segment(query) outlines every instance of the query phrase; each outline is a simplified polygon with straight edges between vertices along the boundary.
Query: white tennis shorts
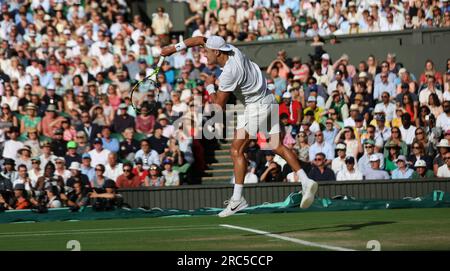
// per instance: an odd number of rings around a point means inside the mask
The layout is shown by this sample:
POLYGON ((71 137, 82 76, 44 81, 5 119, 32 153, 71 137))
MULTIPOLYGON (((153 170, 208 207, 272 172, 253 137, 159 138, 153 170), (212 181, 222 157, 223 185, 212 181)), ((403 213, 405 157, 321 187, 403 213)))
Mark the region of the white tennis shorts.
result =
POLYGON ((251 138, 256 138, 257 133, 260 132, 264 133, 265 136, 280 133, 278 104, 273 94, 270 94, 257 103, 252 103, 245 106, 244 112, 237 116, 237 123, 236 130, 243 128, 247 131, 251 138))

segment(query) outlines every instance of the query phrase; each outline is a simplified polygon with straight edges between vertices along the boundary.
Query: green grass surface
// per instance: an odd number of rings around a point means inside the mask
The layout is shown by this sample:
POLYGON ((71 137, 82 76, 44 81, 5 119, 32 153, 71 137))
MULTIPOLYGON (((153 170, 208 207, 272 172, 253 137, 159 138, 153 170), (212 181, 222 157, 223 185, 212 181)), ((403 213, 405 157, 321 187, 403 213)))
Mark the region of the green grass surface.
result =
POLYGON ((256 215, 237 215, 222 219, 212 216, 131 219, 64 222, 0 224, 0 250, 67 250, 66 245, 69 240, 76 240, 80 242, 82 250, 176 250, 181 251, 204 250, 324 250, 318 247, 311 247, 280 239, 235 229, 223 228, 220 224, 227 224, 264 231, 279 235, 317 243, 359 250, 367 250, 366 245, 369 240, 379 240, 382 250, 450 250, 450 208, 436 208, 434 209, 405 209, 358 211, 262 214, 256 215))

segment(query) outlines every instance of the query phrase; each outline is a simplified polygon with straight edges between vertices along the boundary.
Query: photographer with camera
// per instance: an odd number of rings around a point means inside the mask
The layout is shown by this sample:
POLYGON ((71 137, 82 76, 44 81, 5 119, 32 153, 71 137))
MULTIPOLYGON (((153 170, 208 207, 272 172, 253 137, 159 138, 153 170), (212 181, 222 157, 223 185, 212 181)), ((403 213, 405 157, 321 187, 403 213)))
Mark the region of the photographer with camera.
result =
POLYGON ((28 199, 28 194, 26 190, 25 189, 25 185, 19 183, 14 186, 14 197, 13 197, 7 201, 0 193, 0 210, 19 210, 28 209, 31 207, 31 203, 28 199))
MULTIPOLYGON (((115 206, 120 206, 122 203, 122 196, 116 192, 117 187, 114 181, 106 179, 102 189, 92 189, 92 193, 89 193, 89 197, 92 201, 92 208, 97 211, 104 211, 113 210, 115 206)), ((130 169, 131 172, 131 166, 130 169)))
POLYGON ((15 169, 15 162, 13 159, 9 158, 5 158, 4 161, 3 165, 3 169, 1 173, 0 174, 2 177, 11 181, 11 183, 15 181, 18 177, 18 173, 15 169))
POLYGON ((67 204, 65 205, 69 206, 72 210, 77 210, 82 207, 85 206, 89 205, 89 189, 88 189, 84 186, 83 185, 81 181, 75 181, 73 185, 73 190, 68 193, 67 196, 67 204))

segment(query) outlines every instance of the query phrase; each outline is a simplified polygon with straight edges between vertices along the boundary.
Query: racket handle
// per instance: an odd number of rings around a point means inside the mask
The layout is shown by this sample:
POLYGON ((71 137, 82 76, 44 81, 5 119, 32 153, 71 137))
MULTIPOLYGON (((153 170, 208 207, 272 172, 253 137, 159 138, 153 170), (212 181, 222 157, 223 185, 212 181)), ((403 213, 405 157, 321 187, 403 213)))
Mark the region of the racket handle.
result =
POLYGON ((157 67, 161 67, 165 59, 165 57, 163 56, 161 56, 158 62, 157 67))

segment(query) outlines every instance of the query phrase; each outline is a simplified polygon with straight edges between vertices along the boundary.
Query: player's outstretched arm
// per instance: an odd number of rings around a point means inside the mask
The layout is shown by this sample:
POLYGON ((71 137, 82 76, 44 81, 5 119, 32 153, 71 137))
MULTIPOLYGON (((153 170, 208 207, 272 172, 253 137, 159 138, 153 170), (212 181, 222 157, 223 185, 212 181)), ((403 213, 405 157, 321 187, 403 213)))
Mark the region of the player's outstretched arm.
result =
POLYGON ((169 45, 162 48, 161 55, 164 56, 169 56, 176 52, 183 50, 183 49, 192 47, 201 46, 205 45, 206 41, 206 38, 202 36, 197 36, 199 37, 195 37, 189 38, 175 45, 169 45))

